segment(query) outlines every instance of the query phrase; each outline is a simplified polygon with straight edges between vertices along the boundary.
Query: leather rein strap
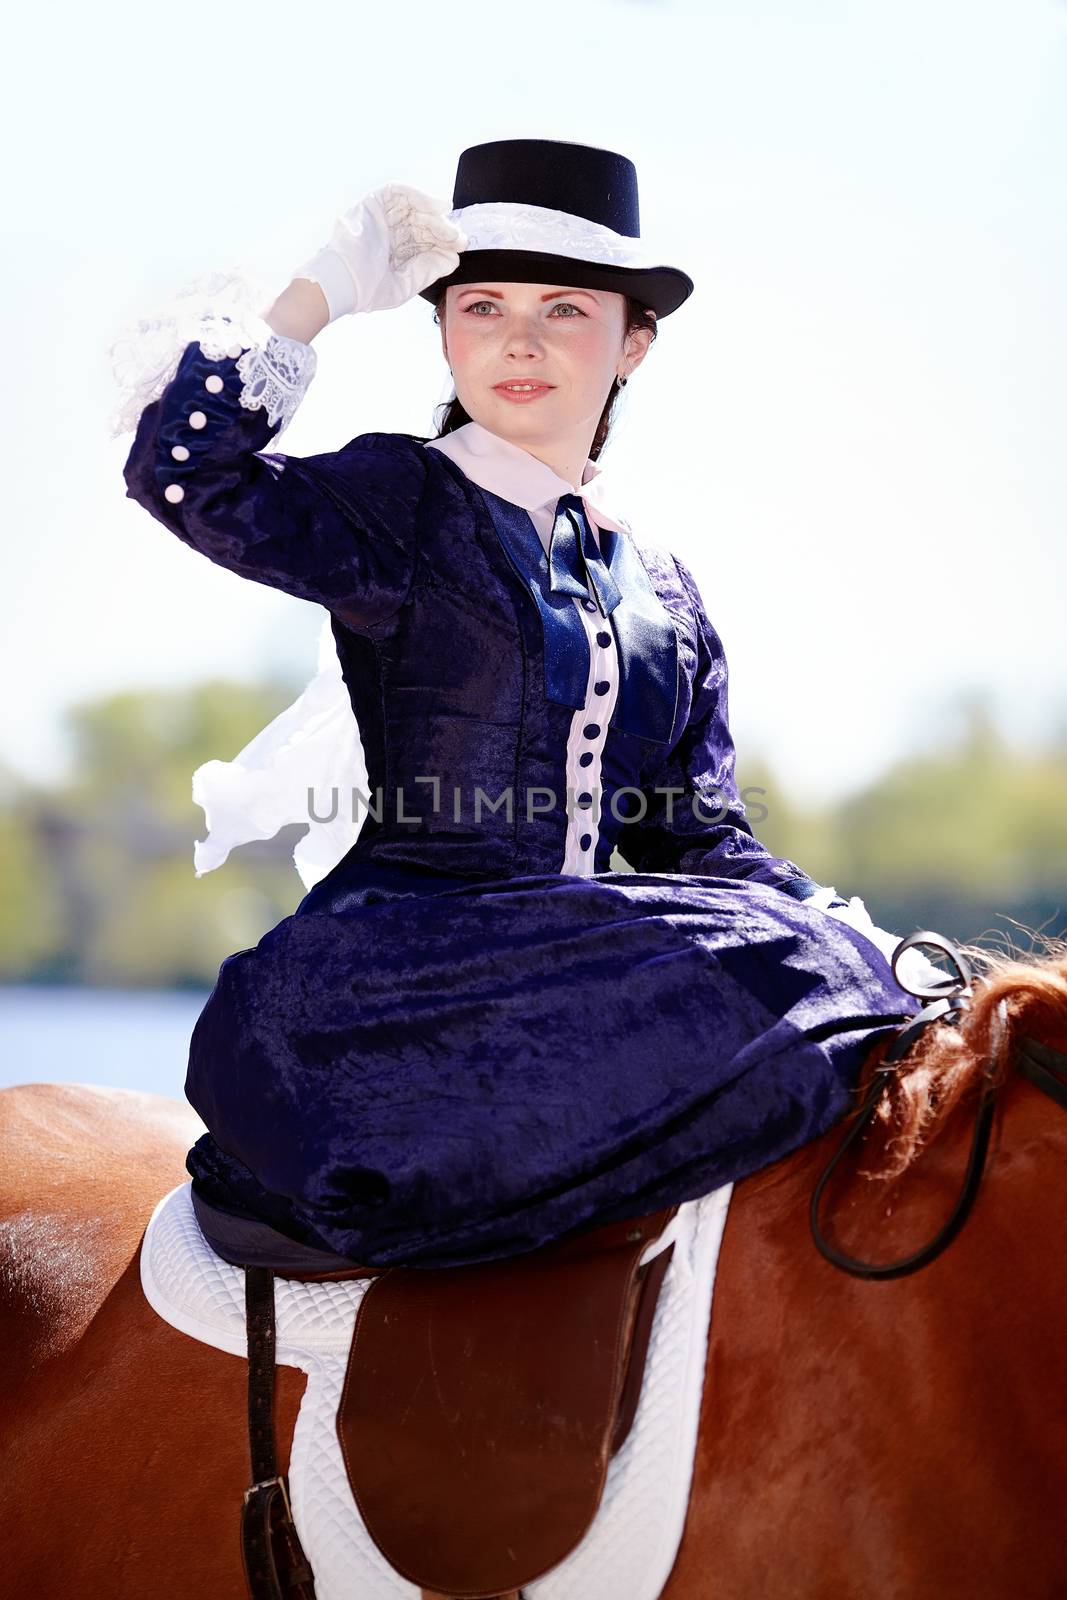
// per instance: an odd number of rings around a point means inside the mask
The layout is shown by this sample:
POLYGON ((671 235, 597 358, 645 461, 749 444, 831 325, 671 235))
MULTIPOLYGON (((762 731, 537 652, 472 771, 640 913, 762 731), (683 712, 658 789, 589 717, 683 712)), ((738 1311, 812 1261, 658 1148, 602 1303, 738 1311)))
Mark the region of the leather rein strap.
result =
POLYGON ((277 1470, 273 1414, 276 1348, 274 1274, 270 1268, 245 1266, 245 1279, 248 1350, 248 1415, 252 1484, 245 1492, 241 1520, 241 1544, 247 1587, 252 1600, 315 1600, 313 1573, 300 1544, 290 1505, 286 1480, 277 1470))
MULTIPOLYGON (((954 1023, 971 1002, 972 969, 961 952, 944 936, 927 930, 907 936, 894 951, 892 964, 895 980, 906 989, 895 969, 900 956, 913 945, 933 945, 950 957, 959 972, 937 988, 915 988, 907 991, 930 1002, 901 1029, 872 1078, 867 1095, 854 1121, 815 1186, 810 1205, 810 1224, 814 1241, 821 1254, 833 1265, 855 1276, 868 1279, 889 1279, 907 1275, 934 1260, 957 1235, 971 1209, 982 1179, 998 1088, 988 1062, 981 1067, 983 1080, 979 1094, 969 1158, 959 1196, 946 1222, 928 1243, 907 1257, 886 1264, 868 1263, 839 1250, 826 1239, 818 1219, 819 1204, 826 1184, 847 1150, 858 1140, 871 1121, 881 1099, 916 1036, 933 1020, 954 1023)), ((1054 1068, 1067 1075, 1067 1055, 1026 1036, 1019 1042, 1016 1069, 1067 1110, 1067 1078, 1058 1077, 1054 1068)), ((1008 1023, 1005 1003, 1002 999, 997 1007, 1002 1039, 1006 1037, 1008 1023)))
POLYGON ((1067 1110, 1067 1055, 1039 1041, 1028 1037, 1021 1040, 1016 1064, 1017 1070, 1060 1105, 1063 1109, 1067 1110))

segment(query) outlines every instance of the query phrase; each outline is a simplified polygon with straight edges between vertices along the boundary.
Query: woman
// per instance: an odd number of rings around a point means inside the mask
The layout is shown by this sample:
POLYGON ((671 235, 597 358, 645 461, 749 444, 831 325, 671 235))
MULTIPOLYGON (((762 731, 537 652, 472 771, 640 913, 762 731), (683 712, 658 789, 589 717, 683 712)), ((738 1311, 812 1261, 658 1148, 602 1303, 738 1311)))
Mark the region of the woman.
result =
POLYGON ((200 1224, 217 1250, 235 1263, 452 1265, 531 1249, 557 1236, 693 1197, 778 1159, 842 1117, 867 1050, 916 1011, 875 942, 833 915, 851 907, 755 839, 736 791, 724 653, 689 569, 667 550, 636 536, 614 506, 598 465, 616 395, 646 359, 659 322, 688 298, 692 279, 642 253, 635 167, 616 153, 540 139, 475 145, 460 157, 451 213, 418 191, 391 184, 354 207, 261 321, 244 327, 211 312, 139 422, 125 471, 128 493, 189 546, 231 570, 325 606, 366 758, 368 804, 356 840, 258 946, 227 958, 192 1036, 186 1093, 209 1129, 188 1155, 200 1224), (434 304, 456 394, 437 438, 368 432, 334 452, 302 458, 259 453, 293 413, 316 367, 310 339, 337 316, 398 305, 417 292, 434 304), (634 872, 609 870, 616 845, 634 872))

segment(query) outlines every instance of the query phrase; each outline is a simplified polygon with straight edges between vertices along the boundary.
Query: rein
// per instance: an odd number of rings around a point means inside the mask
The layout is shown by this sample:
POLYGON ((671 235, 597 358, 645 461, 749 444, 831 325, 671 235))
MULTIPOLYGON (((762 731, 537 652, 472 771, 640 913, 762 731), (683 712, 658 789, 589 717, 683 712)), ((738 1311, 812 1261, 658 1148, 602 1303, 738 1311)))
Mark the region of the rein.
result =
MULTIPOLYGON (((843 1156, 868 1127, 889 1084, 916 1037, 933 1021, 955 1023, 971 1003, 973 972, 962 952, 948 938, 928 930, 909 935, 898 944, 891 959, 894 978, 903 989, 929 1003, 901 1029, 875 1072, 860 1111, 819 1179, 812 1194, 809 1215, 813 1239, 821 1254, 833 1265, 859 1278, 889 1279, 907 1275, 934 1260, 957 1235, 971 1209, 982 1180, 998 1086, 994 1080, 991 1063, 981 1064, 981 1085, 967 1167, 958 1198, 946 1222, 926 1245, 897 1261, 884 1264, 865 1262, 838 1249, 825 1238, 817 1215, 824 1187, 843 1156), (897 975, 897 962, 905 951, 915 945, 932 945, 950 958, 957 971, 936 986, 909 987, 897 975)), ((1067 1055, 1026 1036, 1020 1040, 1016 1069, 1067 1110, 1067 1079, 1056 1072, 1067 1074, 1067 1055)), ((996 1008, 1003 1043, 1009 1025, 1003 998, 996 1008)))

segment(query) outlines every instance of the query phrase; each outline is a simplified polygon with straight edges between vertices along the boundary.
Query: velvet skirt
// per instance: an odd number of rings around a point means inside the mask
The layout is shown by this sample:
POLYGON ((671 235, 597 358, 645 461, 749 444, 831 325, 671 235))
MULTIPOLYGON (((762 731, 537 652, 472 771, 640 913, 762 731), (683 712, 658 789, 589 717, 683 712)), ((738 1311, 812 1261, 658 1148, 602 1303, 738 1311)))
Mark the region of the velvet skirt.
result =
POLYGON ((472 882, 363 866, 355 873, 332 873, 254 947, 227 957, 192 1034, 185 1094, 209 1129, 188 1154, 195 1195, 221 1215, 260 1222, 297 1243, 366 1265, 450 1266, 521 1253, 573 1232, 680 1202, 751 1174, 821 1135, 853 1107, 860 1066, 876 1041, 917 1013, 922 1003, 899 987, 882 953, 854 929, 771 886, 749 881, 677 874, 606 872, 587 878, 557 874, 472 882))

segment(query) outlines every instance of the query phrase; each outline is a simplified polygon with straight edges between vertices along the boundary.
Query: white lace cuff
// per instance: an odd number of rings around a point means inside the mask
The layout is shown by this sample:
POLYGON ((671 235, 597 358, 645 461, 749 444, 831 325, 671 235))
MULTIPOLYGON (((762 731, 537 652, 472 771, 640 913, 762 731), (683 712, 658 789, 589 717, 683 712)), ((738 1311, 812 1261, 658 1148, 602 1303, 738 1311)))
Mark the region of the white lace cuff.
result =
POLYGON ((190 341, 197 340, 207 359, 240 358, 237 369, 244 382, 239 402, 247 409, 265 408, 272 426, 280 422, 282 432, 292 418, 316 370, 317 355, 309 344, 275 333, 261 316, 275 298, 268 286, 248 269, 237 267, 193 279, 156 313, 135 320, 114 339, 108 350, 120 397, 110 420, 111 438, 135 430, 146 405, 159 398, 174 376, 181 356, 190 341))
MULTIPOLYGON (((246 349, 237 362, 237 371, 244 381, 240 397, 240 404, 247 409, 267 408, 270 426, 281 423, 280 433, 288 425, 303 398, 317 367, 317 356, 310 344, 270 331, 265 343, 246 349)), ((201 349, 210 357, 201 337, 201 349)))

